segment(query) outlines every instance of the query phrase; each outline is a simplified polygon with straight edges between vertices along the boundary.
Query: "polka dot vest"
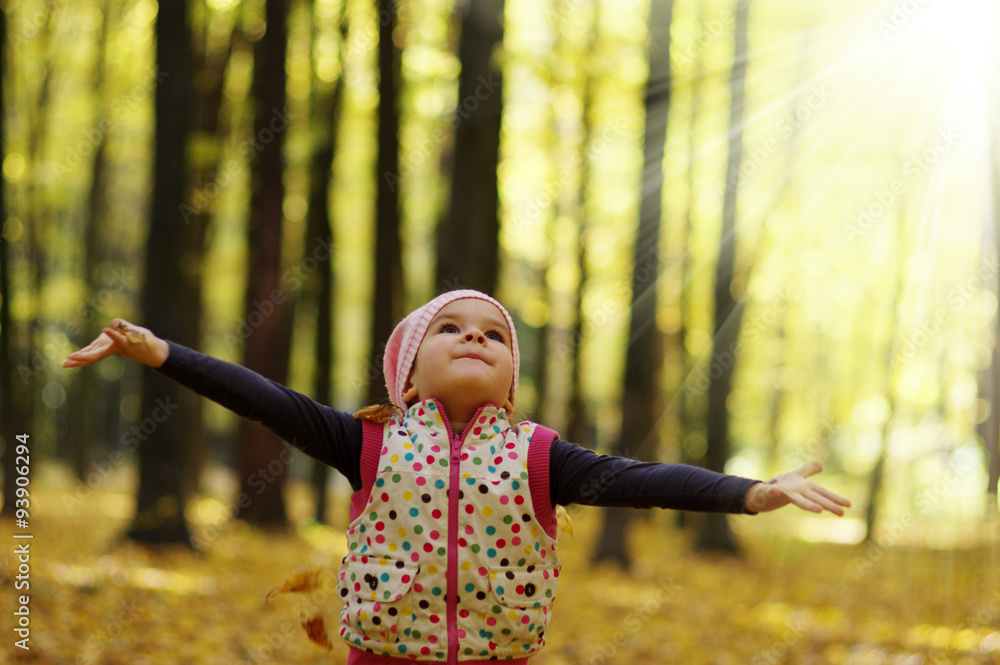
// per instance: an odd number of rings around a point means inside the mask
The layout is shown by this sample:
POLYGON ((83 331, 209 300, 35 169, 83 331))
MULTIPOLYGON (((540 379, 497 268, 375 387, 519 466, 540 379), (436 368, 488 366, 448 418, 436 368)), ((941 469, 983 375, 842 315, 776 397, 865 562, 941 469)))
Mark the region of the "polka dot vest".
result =
POLYGON ((366 504, 347 529, 349 552, 341 564, 338 592, 344 602, 339 634, 354 648, 388 656, 443 662, 490 659, 522 659, 541 650, 560 571, 555 540, 538 521, 529 491, 528 452, 534 433, 544 430, 534 423, 508 424, 504 410, 491 406, 482 407, 460 437, 453 434, 437 402, 429 399, 412 406, 401 419, 394 419, 385 424, 375 480, 366 504))

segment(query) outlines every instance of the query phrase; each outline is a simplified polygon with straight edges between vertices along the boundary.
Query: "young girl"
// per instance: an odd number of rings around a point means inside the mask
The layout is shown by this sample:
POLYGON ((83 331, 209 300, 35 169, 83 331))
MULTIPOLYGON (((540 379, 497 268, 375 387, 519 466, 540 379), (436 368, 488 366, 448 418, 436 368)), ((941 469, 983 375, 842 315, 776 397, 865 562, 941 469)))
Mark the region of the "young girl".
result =
POLYGON ((555 506, 573 504, 645 507, 755 514, 792 503, 808 511, 841 514, 849 502, 807 478, 822 469, 814 462, 764 483, 677 464, 646 463, 600 455, 558 438, 557 433, 533 422, 509 423, 518 388, 519 354, 515 327, 509 314, 495 299, 474 290, 447 291, 408 315, 394 330, 385 348, 383 370, 392 405, 369 407, 354 415, 334 410, 245 369, 158 338, 150 331, 116 318, 92 344, 70 355, 63 367, 85 366, 115 353, 139 361, 243 416, 261 422, 301 450, 345 474, 354 490, 347 534, 349 550, 340 567, 338 592, 344 602, 338 633, 351 646, 349 664, 396 663, 406 660, 474 664, 499 659, 521 664, 541 649, 559 581, 555 506))

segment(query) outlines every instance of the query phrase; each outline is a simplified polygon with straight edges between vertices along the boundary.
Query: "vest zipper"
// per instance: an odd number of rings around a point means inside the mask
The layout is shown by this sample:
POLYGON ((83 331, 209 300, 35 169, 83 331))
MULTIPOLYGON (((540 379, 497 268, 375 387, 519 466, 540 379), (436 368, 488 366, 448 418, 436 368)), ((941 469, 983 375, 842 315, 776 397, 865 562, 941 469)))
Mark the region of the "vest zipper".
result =
POLYGON ((446 605, 448 642, 448 663, 457 665, 458 661, 457 595, 458 579, 458 552, 457 537, 459 512, 460 471, 461 439, 454 435, 448 424, 450 444, 450 477, 448 497, 449 501, 448 535, 447 544, 448 549, 447 560, 447 601, 446 605))

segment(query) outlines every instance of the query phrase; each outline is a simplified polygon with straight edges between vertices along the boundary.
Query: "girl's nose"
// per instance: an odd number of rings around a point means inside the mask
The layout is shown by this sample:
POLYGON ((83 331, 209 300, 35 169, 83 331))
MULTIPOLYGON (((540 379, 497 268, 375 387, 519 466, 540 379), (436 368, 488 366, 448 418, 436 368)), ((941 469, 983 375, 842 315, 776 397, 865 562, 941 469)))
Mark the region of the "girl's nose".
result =
POLYGON ((485 342, 485 335, 481 331, 477 330, 474 330, 467 332, 465 337, 466 341, 475 341, 481 343, 485 342))

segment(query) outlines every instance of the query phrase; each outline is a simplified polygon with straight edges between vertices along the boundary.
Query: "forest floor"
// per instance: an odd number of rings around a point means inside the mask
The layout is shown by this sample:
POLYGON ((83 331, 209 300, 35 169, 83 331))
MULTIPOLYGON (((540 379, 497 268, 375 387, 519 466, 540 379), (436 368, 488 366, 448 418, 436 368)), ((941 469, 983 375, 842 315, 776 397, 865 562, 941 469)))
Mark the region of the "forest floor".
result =
MULTIPOLYGON (((543 665, 627 663, 637 665, 668 663, 724 665, 891 664, 895 665, 1000 663, 1000 545, 992 544, 943 549, 899 545, 806 543, 788 536, 787 516, 731 517, 744 553, 738 558, 693 554, 689 534, 671 526, 675 513, 654 510, 635 522, 630 543, 635 560, 629 573, 609 565, 593 566, 587 560, 600 527, 600 511, 585 509, 571 512, 573 535, 560 534, 560 551, 564 568, 545 650, 531 662, 543 665)), ((131 519, 133 503, 124 486, 82 492, 51 480, 32 484, 30 591, 14 591, 19 564, 10 538, 0 553, 0 611, 4 624, 0 661, 57 664, 345 663, 346 648, 335 639, 330 651, 313 644, 300 626, 300 618, 321 611, 334 622, 340 603, 322 587, 306 594, 283 594, 267 601, 267 594, 303 569, 337 565, 345 549, 343 532, 303 520, 289 534, 264 533, 238 521, 212 526, 222 512, 218 500, 202 497, 188 506, 188 519, 206 547, 199 554, 182 548, 154 551, 117 540, 131 519), (30 593, 30 652, 14 646, 17 595, 30 593)), ((289 493, 292 513, 307 511, 306 489, 292 487, 289 493)))

